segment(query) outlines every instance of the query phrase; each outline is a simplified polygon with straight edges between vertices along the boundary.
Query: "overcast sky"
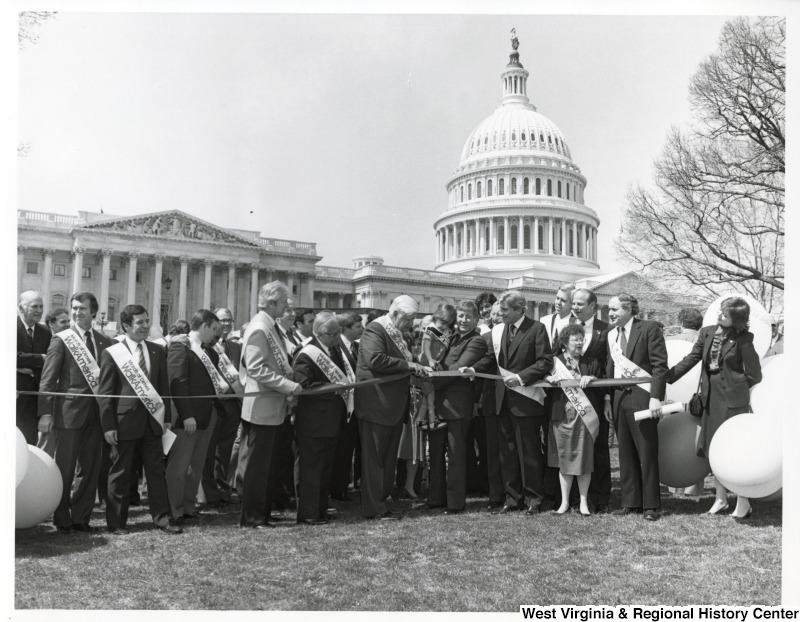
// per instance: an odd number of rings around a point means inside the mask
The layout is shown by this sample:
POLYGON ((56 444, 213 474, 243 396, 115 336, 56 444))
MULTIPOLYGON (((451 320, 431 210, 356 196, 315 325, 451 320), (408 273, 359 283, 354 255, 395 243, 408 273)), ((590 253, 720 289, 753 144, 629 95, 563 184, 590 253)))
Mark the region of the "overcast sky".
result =
POLYGON ((600 216, 600 264, 606 273, 619 269, 611 244, 619 229, 619 215, 629 185, 648 180, 669 128, 688 119, 687 83, 701 60, 714 51, 725 16, 467 16, 72 13, 63 11, 39 30, 40 39, 19 54, 19 141, 27 146, 27 155, 19 164, 19 208, 69 214, 85 210, 128 215, 176 208, 220 225, 261 231, 264 236, 317 242, 322 264, 347 266, 356 254, 379 254, 387 264, 432 269, 435 256, 433 220, 447 206, 446 184, 471 130, 501 103, 500 74, 508 61, 510 28, 516 28, 521 62, 530 73, 529 90, 532 102, 563 131, 575 162, 589 181, 584 199, 600 216))

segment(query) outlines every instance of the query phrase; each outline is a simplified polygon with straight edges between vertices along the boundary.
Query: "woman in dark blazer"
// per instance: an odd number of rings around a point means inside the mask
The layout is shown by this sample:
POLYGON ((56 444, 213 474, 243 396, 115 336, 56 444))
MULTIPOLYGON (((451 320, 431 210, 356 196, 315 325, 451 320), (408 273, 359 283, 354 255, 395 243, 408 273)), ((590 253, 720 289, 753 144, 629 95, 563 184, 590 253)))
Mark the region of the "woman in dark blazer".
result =
MULTIPOLYGON (((701 420, 701 432, 698 439, 697 452, 698 456, 706 456, 714 435, 719 427, 730 418, 741 413, 751 412, 750 403, 750 388, 762 380, 760 361, 753 345, 753 334, 748 331, 750 309, 746 301, 738 297, 731 297, 722 301, 716 325, 702 328, 691 352, 668 372, 666 379, 669 384, 677 381, 698 363, 702 361, 701 382, 701 397, 704 408, 701 420)), ((708 513, 716 514, 728 508, 727 491, 717 480, 716 485, 716 499, 708 513)), ((744 518, 750 515, 751 510, 748 498, 738 496, 736 508, 732 515, 737 518, 744 518)))
MULTIPOLYGON (((587 497, 594 465, 594 437, 588 426, 592 422, 595 434, 599 433, 600 419, 603 415, 603 390, 586 388, 590 381, 602 375, 602 366, 596 358, 581 354, 585 338, 583 325, 573 324, 564 328, 558 337, 565 350, 554 357, 554 373, 556 357, 572 374, 574 378, 581 380, 581 387, 594 409, 594 413, 588 412, 581 417, 562 389, 552 389, 547 462, 550 467, 559 468, 559 480, 561 491, 561 505, 555 512, 562 515, 569 510, 569 497, 574 477, 577 477, 580 497, 580 513, 586 516, 590 514, 587 497)), ((549 382, 557 387, 559 381, 554 375, 546 377, 549 382)))

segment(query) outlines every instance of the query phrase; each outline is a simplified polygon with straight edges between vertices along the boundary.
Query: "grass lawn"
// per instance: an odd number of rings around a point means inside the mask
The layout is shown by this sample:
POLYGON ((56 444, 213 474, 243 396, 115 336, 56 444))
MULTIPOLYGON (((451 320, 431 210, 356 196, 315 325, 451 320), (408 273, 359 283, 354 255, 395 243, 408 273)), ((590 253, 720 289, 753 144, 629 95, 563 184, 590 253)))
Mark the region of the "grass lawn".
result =
MULTIPOLYGON (((180 536, 168 536, 152 528, 147 511, 131 507, 130 536, 113 537, 100 530, 94 535, 58 535, 50 523, 16 533, 15 608, 77 609, 336 610, 425 611, 517 611, 520 604, 647 604, 654 605, 711 604, 737 605, 781 603, 781 502, 754 503, 754 516, 746 521, 704 514, 714 499, 707 479, 706 493, 699 502, 664 495, 662 520, 650 524, 638 516, 555 514, 495 516, 485 512, 486 498, 470 497, 466 513, 444 517, 439 510, 412 509, 409 501, 396 502, 393 507, 406 513, 404 520, 388 522, 365 521, 358 514, 358 503, 334 503, 340 518, 323 527, 296 526, 293 513, 267 533, 238 529, 239 513, 212 512, 180 536)), ((97 509, 92 520, 93 526, 104 526, 104 514, 97 509)), ((619 491, 615 473, 612 507, 619 506, 619 491)))

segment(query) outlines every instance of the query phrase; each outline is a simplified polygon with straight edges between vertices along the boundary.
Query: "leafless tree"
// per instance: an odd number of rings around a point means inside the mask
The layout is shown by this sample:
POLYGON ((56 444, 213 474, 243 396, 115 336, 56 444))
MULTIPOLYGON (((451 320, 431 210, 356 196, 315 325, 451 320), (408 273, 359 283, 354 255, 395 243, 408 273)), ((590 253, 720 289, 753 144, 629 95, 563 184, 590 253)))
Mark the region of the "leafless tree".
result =
POLYGON ((55 17, 56 12, 38 11, 24 11, 19 14, 18 44, 19 49, 23 49, 28 45, 36 43, 39 37, 39 28, 45 23, 55 17))
POLYGON ((766 16, 758 19, 736 18, 723 27, 718 51, 703 62, 691 81, 689 92, 695 121, 685 131, 674 127, 656 164, 652 187, 637 185, 629 191, 623 218, 623 231, 615 243, 619 256, 646 269, 664 285, 692 286, 715 296, 732 287, 761 301, 769 311, 781 305, 784 282, 785 64, 785 20, 766 16))

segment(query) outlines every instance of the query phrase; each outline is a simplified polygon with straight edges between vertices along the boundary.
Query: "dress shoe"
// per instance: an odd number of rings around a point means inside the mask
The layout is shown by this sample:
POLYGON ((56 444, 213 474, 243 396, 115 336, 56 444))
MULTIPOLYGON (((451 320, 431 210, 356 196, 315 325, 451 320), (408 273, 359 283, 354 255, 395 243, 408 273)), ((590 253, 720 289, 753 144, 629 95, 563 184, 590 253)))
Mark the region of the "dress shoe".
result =
POLYGON ((329 521, 325 519, 313 518, 309 519, 300 519, 296 522, 312 526, 326 525, 329 521))
POLYGON ((273 520, 278 521, 285 520, 285 513, 279 510, 274 510, 270 512, 270 519, 273 520))
POLYGON ((126 528, 122 527, 119 527, 115 529, 109 529, 109 533, 112 535, 119 536, 124 536, 129 534, 130 533, 126 528))
POLYGON ((94 529, 88 524, 73 524, 71 528, 76 532, 88 533, 90 534, 94 532, 94 529))
POLYGON ((73 532, 73 528, 70 526, 60 526, 56 528, 58 533, 66 535, 66 534, 70 534, 73 532))
POLYGON ((504 503, 501 501, 490 501, 486 506, 487 511, 488 510, 494 510, 501 507, 504 503))
POLYGON ((532 505, 525 510, 525 514, 530 516, 531 515, 535 515, 540 513, 541 511, 541 505, 532 505))
POLYGON ((713 515, 718 514, 725 511, 730 507, 727 501, 723 501, 719 499, 716 499, 713 505, 708 511, 708 513, 713 515))
POLYGON ((455 515, 459 514, 463 512, 463 509, 452 509, 448 508, 442 513, 445 515, 455 515))
POLYGON ((172 535, 180 534, 183 533, 183 530, 180 526, 172 524, 167 524, 158 527, 163 532, 172 535))
POLYGON ((235 492, 232 492, 226 501, 227 501, 227 503, 231 505, 235 505, 241 503, 241 498, 239 494, 235 492))
POLYGON ((491 513, 496 514, 508 514, 513 512, 520 511, 522 508, 515 506, 504 506, 500 509, 491 513))
POLYGON ((659 520, 659 514, 656 510, 648 509, 643 512, 645 520, 653 522, 659 520))
POLYGON ((342 493, 340 494, 333 494, 332 493, 331 498, 338 501, 347 502, 351 502, 352 500, 351 496, 347 493, 342 493))
POLYGON ((375 517, 376 518, 382 521, 396 521, 401 519, 400 515, 392 513, 391 511, 388 511, 375 517))
POLYGON ((200 512, 195 511, 195 512, 183 514, 181 518, 186 521, 198 520, 206 516, 206 515, 200 512))

